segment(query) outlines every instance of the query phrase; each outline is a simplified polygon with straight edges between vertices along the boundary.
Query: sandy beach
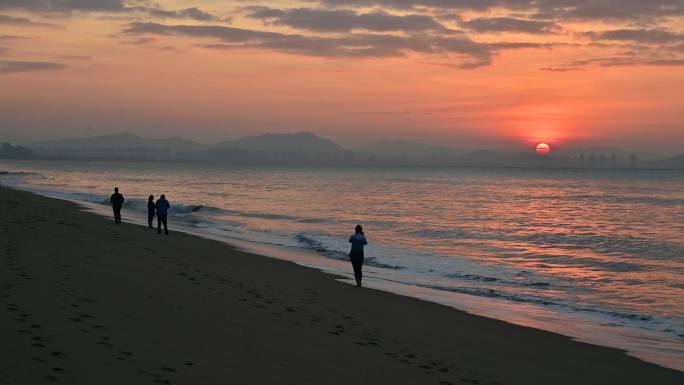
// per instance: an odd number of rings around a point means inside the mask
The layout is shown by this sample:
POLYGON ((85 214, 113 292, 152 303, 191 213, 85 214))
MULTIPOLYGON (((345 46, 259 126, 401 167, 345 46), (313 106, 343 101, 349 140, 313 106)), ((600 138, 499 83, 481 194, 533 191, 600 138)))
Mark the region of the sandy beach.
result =
POLYGON ((172 231, 170 236, 158 235, 155 230, 127 223, 115 226, 114 221, 82 210, 76 204, 0 187, 0 264, 0 329, 3 348, 0 364, 0 384, 220 384, 655 384, 684 384, 684 373, 640 361, 617 350, 572 341, 567 337, 472 315, 440 305, 370 289, 361 289, 336 281, 336 277, 273 258, 245 253, 226 244, 172 231))

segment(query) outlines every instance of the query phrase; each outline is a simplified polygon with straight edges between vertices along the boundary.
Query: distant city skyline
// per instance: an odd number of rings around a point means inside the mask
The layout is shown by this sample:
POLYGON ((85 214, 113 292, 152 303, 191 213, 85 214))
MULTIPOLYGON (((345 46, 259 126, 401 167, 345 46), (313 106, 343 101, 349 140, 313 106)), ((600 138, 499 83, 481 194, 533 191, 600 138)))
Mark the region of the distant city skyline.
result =
POLYGON ((629 1, 527 0, 458 1, 438 2, 429 0, 297 1, 187 1, 107 0, 83 2, 48 0, 0 0, 0 140, 24 143, 56 138, 93 136, 127 131, 146 137, 180 136, 207 143, 272 132, 311 132, 353 149, 378 140, 400 139, 467 150, 487 148, 531 152, 543 141, 556 150, 583 147, 615 147, 627 151, 677 155, 684 152, 684 3, 680 0, 629 1))

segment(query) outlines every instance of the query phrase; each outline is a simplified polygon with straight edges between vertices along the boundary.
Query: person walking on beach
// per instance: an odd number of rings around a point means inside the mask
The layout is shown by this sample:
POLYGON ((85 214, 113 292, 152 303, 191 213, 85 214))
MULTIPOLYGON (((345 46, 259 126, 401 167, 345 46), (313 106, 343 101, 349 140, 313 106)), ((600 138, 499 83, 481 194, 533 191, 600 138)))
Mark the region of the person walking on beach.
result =
POLYGON ((161 227, 163 222, 165 234, 167 235, 169 234, 167 226, 167 212, 170 207, 169 203, 166 199, 164 194, 162 194, 155 204, 157 220, 158 224, 158 233, 161 234, 161 227))
POLYGON ((357 225, 355 229, 355 234, 350 237, 349 241, 351 244, 351 249, 349 254, 350 260, 352 264, 357 287, 361 287, 362 273, 362 269, 364 258, 364 246, 367 245, 367 241, 363 232, 363 229, 361 225, 357 225))
POLYGON ((155 216, 155 209, 154 195, 149 195, 147 204, 148 212, 148 226, 149 228, 153 228, 153 220, 155 216))
POLYGON ((124 198, 122 194, 119 193, 118 187, 114 187, 114 194, 111 195, 110 201, 112 205, 115 221, 116 224, 121 223, 121 209, 124 202, 124 198))

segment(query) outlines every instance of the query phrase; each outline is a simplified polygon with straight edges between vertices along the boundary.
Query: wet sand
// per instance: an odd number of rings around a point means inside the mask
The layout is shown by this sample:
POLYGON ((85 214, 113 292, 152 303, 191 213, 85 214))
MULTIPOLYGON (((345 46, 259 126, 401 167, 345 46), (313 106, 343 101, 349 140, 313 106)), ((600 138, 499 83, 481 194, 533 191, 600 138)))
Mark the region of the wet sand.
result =
POLYGON ((171 231, 168 237, 148 228, 126 223, 116 226, 113 221, 79 209, 76 204, 0 187, 0 342, 0 384, 11 384, 235 384, 684 384, 684 373, 640 361, 617 350, 572 341, 567 337, 472 315, 439 305, 370 289, 361 289, 336 281, 334 276, 283 261, 242 252, 225 244, 171 231))

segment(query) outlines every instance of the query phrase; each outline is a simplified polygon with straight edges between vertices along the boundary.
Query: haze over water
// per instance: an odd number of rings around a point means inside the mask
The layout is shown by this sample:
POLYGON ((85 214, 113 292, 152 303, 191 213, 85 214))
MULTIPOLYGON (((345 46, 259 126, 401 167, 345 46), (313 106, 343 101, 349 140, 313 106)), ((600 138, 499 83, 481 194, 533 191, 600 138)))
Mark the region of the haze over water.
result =
POLYGON ((347 264, 329 265, 324 261, 347 259, 349 233, 358 222, 364 225, 370 244, 367 254, 368 273, 378 282, 401 286, 401 292, 429 289, 432 297, 465 294, 474 301, 467 310, 523 324, 558 331, 557 320, 566 320, 569 326, 583 322, 597 325, 591 332, 572 327, 562 332, 590 341, 623 348, 643 358, 680 369, 684 352, 684 181, 681 171, 413 168, 367 168, 239 167, 141 163, 7 161, 0 163, 0 170, 32 173, 1 175, 2 182, 50 195, 105 204, 115 184, 127 198, 124 216, 144 214, 146 195, 165 193, 172 203, 171 229, 189 225, 202 234, 316 251, 322 265, 346 272, 347 264))

